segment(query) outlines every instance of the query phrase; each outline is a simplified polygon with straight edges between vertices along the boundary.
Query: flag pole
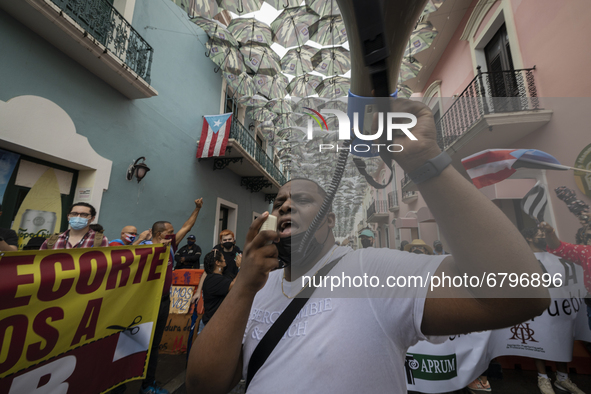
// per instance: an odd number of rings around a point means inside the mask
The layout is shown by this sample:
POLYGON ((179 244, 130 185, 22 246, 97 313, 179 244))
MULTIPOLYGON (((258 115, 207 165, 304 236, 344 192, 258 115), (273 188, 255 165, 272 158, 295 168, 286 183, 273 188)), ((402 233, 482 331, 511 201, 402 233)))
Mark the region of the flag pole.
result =
POLYGON ((591 173, 591 170, 582 169, 559 164, 530 159, 524 158, 522 157, 517 160, 518 163, 519 161, 534 164, 542 168, 538 169, 553 169, 567 171, 565 170, 583 171, 581 172, 591 173))
POLYGON ((591 173, 591 170, 581 169, 582 168, 569 167, 569 169, 571 169, 575 171, 580 171, 582 172, 591 173))

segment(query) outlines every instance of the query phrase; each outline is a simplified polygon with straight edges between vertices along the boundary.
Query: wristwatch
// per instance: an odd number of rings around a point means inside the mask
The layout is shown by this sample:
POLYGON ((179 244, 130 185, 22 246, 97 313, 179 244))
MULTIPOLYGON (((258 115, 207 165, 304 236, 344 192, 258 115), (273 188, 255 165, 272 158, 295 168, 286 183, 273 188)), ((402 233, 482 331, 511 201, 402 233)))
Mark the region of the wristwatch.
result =
POLYGON ((418 168, 407 174, 410 178, 415 184, 419 184, 437 176, 450 164, 452 160, 448 153, 444 151, 434 158, 429 160, 418 168))

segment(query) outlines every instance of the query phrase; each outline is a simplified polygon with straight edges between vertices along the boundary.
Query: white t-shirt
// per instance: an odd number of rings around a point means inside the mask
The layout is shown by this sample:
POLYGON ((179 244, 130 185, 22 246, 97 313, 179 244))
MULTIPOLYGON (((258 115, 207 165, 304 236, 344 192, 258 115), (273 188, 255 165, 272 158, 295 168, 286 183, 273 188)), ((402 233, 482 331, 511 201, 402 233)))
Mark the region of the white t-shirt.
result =
MULTIPOLYGON (((447 337, 426 338, 420 330, 427 287, 409 287, 403 296, 409 298, 399 298, 399 289, 386 289, 395 294, 392 298, 378 291, 378 295, 389 298, 370 298, 376 295, 363 286, 341 292, 331 291, 330 285, 317 289, 300 312, 250 384, 248 393, 324 393, 354 394, 367 393, 406 393, 406 378, 404 368, 406 350, 420 340, 428 340, 434 343, 442 343, 447 337)), ((387 276, 420 276, 425 278, 428 271, 432 275, 446 256, 430 256, 413 254, 396 250, 371 248, 354 251, 347 247, 334 247, 309 272, 310 277, 327 262, 346 254, 340 262, 329 272, 328 276, 378 276, 384 285, 387 276)), ((244 362, 243 377, 247 375, 248 362, 254 350, 267 331, 291 301, 282 291, 293 297, 302 287, 301 278, 290 283, 283 279, 283 270, 278 270, 271 273, 265 286, 256 295, 246 329, 243 345, 244 362)), ((383 291, 380 284, 375 290, 383 291)))

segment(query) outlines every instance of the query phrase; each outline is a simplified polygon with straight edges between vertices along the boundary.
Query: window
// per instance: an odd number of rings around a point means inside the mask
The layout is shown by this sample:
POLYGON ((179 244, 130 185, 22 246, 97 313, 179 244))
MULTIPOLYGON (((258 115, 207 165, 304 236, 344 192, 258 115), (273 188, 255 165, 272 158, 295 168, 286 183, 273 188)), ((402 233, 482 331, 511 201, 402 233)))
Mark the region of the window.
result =
POLYGON ((237 219, 238 205, 218 197, 216 205, 216 210, 215 227, 213 237, 213 245, 217 245, 219 242, 219 233, 223 230, 228 229, 235 233, 236 237, 237 227, 237 219))
POLYGON ((514 73, 508 73, 502 71, 509 71, 514 69, 508 35, 505 24, 504 23, 484 49, 486 58, 488 73, 489 71, 489 80, 491 92, 493 97, 519 97, 517 82, 514 73))

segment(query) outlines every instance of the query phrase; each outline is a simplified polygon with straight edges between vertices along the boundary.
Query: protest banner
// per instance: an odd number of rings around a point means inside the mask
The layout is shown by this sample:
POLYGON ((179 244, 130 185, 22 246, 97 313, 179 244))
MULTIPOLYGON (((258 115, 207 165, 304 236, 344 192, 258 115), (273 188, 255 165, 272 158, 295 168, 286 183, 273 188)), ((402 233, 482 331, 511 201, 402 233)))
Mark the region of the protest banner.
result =
POLYGON ((131 247, 94 248, 5 253, 0 255, 0 393, 16 394, 33 393, 93 394, 106 392, 120 383, 144 377, 146 361, 149 356, 153 332, 158 313, 170 249, 161 245, 143 245, 131 247))
MULTIPOLYGON (((436 393, 461 390, 484 372, 493 358, 500 356, 520 356, 560 362, 568 362, 572 359, 574 339, 591 341, 591 333, 587 321, 586 306, 583 299, 586 292, 584 285, 584 275, 582 267, 548 253, 534 253, 545 271, 551 275, 560 274, 563 285, 550 287, 551 304, 543 314, 528 321, 503 329, 452 336, 443 344, 435 345, 428 342, 420 342, 407 351, 405 366, 408 390, 425 393, 436 393)), ((518 298, 513 302, 521 302, 518 298)))

